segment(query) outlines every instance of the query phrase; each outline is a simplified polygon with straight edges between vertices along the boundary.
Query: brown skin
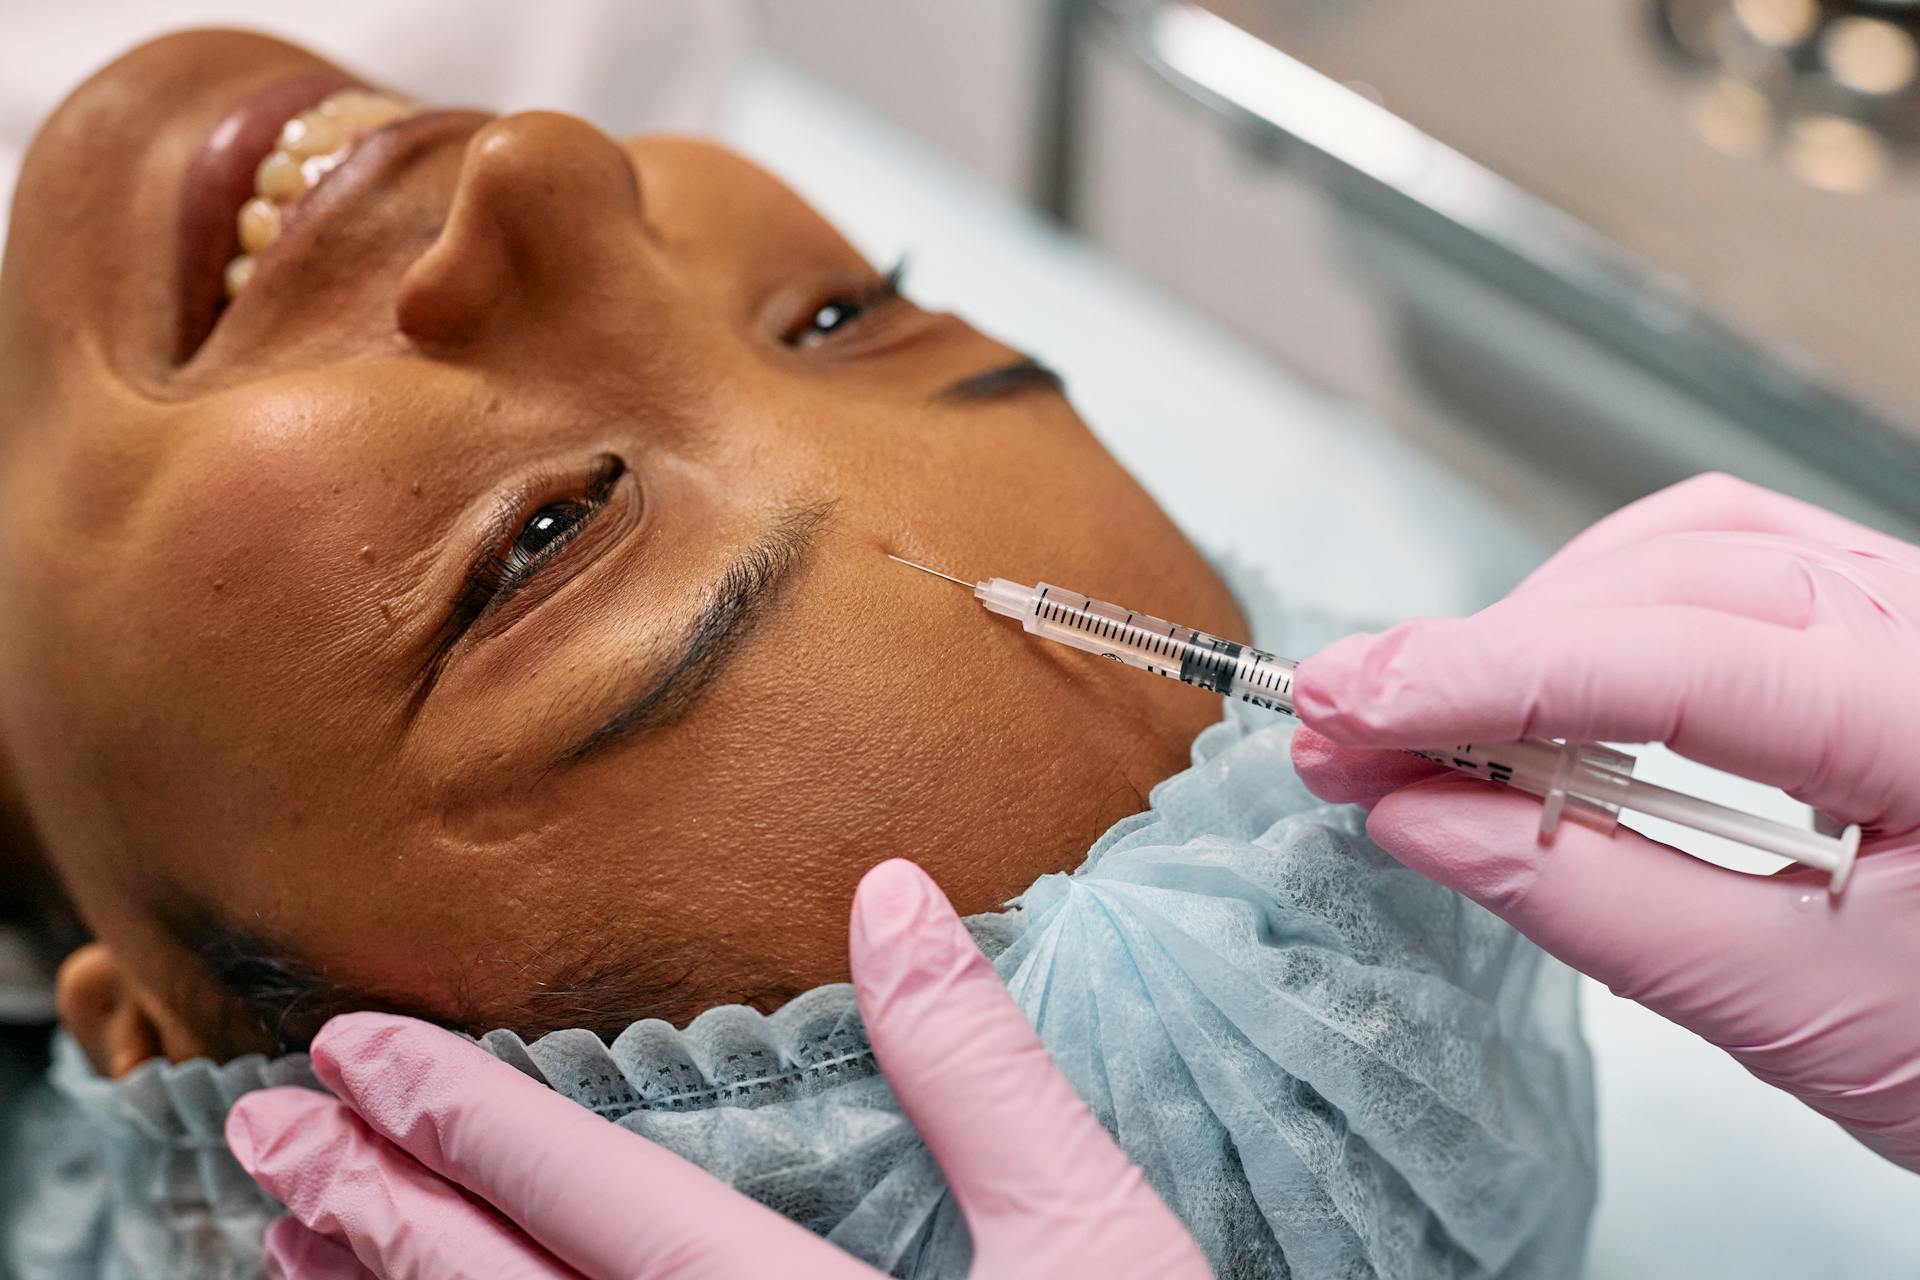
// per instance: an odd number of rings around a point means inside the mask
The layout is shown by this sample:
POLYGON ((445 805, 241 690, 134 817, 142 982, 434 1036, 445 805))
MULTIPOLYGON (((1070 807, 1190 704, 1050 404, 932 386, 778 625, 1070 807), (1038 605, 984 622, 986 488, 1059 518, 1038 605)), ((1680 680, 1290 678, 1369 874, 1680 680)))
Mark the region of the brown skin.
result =
POLYGON ((1018 356, 953 318, 887 302, 812 342, 806 324, 822 305, 869 289, 874 269, 795 195, 733 153, 680 138, 611 139, 579 120, 543 112, 473 120, 331 215, 319 242, 260 274, 189 362, 175 365, 171 211, 186 162, 212 125, 252 89, 327 63, 253 34, 194 32, 145 44, 83 84, 41 130, 22 172, 0 290, 0 739, 14 792, 95 939, 62 973, 62 1014, 103 1071, 233 1049, 219 991, 158 916, 184 885, 210 910, 394 1005, 475 1029, 690 1014, 732 999, 768 1006, 845 973, 844 913, 861 872, 890 855, 919 860, 965 912, 991 909, 1042 873, 1076 864, 1090 840, 1184 762, 1190 737, 1218 713, 1212 698, 1029 641, 951 587, 891 564, 889 549, 969 573, 1058 580, 1233 635, 1244 628, 1228 593, 1195 550, 1053 392, 1034 388, 981 404, 941 401, 942 389, 1018 356), (552 763, 618 708, 671 653, 730 562, 804 512, 823 517, 795 569, 704 695, 675 719, 573 765, 552 763), (522 482, 514 529, 544 505, 581 500, 609 455, 625 466, 598 515, 502 609, 477 621, 424 682, 487 514, 522 482), (631 1007, 577 1011, 537 995, 598 965, 630 978, 631 1007))

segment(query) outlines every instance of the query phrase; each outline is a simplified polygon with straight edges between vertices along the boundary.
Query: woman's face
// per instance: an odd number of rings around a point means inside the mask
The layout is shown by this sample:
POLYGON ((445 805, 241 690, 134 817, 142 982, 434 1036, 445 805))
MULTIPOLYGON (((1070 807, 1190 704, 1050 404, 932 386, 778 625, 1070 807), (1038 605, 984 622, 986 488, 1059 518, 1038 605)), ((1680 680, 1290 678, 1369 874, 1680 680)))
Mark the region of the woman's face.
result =
POLYGON ((1019 353, 902 299, 821 218, 765 173, 722 149, 678 138, 615 140, 568 116, 427 112, 368 135, 311 193, 280 205, 284 225, 217 322, 212 314, 256 163, 284 120, 342 86, 338 71, 309 53, 263 37, 213 31, 140 47, 77 90, 39 134, 21 177, 0 286, 0 726, 28 805, 88 924, 154 1015, 156 1048, 176 1058, 211 1048, 208 947, 262 945, 301 972, 463 1026, 614 1025, 737 999, 765 1005, 843 973, 845 904, 863 869, 896 854, 925 863, 965 910, 988 909, 1042 871, 1063 867, 1170 769, 1217 704, 1193 691, 1036 646, 952 587, 887 561, 891 550, 967 575, 1039 576, 1232 632, 1231 600, 1186 542, 1019 353))

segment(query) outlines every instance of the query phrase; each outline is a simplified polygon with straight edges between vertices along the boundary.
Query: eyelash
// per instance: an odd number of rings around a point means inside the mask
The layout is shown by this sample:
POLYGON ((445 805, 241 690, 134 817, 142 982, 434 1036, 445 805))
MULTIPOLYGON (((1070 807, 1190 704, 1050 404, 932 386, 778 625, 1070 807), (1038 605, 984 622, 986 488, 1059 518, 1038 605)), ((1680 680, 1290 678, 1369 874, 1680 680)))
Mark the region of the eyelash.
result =
MULTIPOLYGON (((516 529, 504 555, 495 547, 489 548, 470 568, 454 610, 456 635, 465 631, 484 611, 524 585, 538 570, 555 559, 581 534, 605 506, 615 484, 625 472, 624 461, 608 455, 580 498, 546 503, 516 529), (579 507, 575 522, 533 552, 518 553, 518 542, 541 516, 556 507, 579 507)), ((848 326, 858 324, 872 312, 900 299, 907 263, 904 258, 880 278, 859 289, 831 297, 819 305, 789 341, 795 346, 813 346, 828 340, 848 326), (831 327, 810 338, 809 332, 825 312, 835 312, 831 327)))
POLYGON ((794 346, 811 347, 829 340, 848 325, 857 324, 873 311, 899 299, 908 261, 903 258, 881 278, 858 290, 833 296, 819 304, 789 339, 794 346), (836 315, 832 329, 817 329, 817 322, 828 312, 844 313, 850 309, 851 315, 836 315))
POLYGON ((470 567, 456 610, 461 631, 484 611, 524 585, 538 570, 559 557, 605 507, 613 489, 626 470, 625 462, 610 454, 602 459, 596 472, 579 497, 545 503, 515 530, 504 554, 492 546, 470 567), (532 552, 519 552, 519 541, 544 514, 560 507, 577 507, 579 515, 571 525, 532 552))

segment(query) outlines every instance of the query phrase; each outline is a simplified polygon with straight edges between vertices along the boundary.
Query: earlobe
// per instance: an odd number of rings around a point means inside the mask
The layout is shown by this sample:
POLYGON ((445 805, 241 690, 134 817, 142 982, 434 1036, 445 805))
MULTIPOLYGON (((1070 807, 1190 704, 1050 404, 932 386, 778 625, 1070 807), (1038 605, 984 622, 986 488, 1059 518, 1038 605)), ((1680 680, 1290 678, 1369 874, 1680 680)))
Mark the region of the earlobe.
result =
POLYGON ((162 1011, 149 1007, 150 998, 130 977, 112 948, 94 941, 74 950, 61 966, 56 982, 56 1002, 60 1021, 84 1051, 97 1072, 109 1078, 122 1078, 143 1062, 163 1053, 162 1011))

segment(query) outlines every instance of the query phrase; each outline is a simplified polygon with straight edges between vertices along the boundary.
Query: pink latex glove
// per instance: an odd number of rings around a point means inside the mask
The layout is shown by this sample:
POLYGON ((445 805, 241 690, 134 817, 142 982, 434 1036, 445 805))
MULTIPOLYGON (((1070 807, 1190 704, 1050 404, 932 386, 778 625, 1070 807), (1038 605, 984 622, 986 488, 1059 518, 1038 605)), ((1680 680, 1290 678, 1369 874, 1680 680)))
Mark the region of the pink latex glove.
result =
MULTIPOLYGON (((391 1015, 353 1014, 329 1022, 313 1043, 314 1069, 338 1099, 303 1089, 272 1089, 243 1097, 229 1113, 227 1141, 250 1174, 292 1211, 267 1233, 270 1273, 300 1280, 357 1280, 365 1276, 688 1280, 755 1275, 872 1280, 881 1274, 675 1156, 547 1089, 469 1042, 424 1023, 391 1015)), ((975 1276, 1011 1279, 1076 1275, 1202 1280, 1210 1274, 1199 1248, 1066 1082, 937 887, 913 864, 895 859, 869 870, 854 899, 849 948, 859 1003, 876 1056, 904 1109, 944 1171, 972 1235, 975 1276)))
POLYGON ((1581 535, 1501 602, 1466 620, 1422 620, 1337 642, 1301 665, 1294 688, 1303 722, 1293 755, 1306 784, 1324 798, 1372 805, 1368 834, 1402 862, 1484 904, 1564 961, 1727 1050, 1760 1079, 1794 1094, 1894 1162, 1920 1171, 1920 549, 1792 499, 1721 476, 1702 476, 1631 505, 1581 535), (1535 800, 1380 748, 1506 741, 1526 736, 1625 742, 1662 741, 1694 760, 1770 784, 1867 833, 1861 859, 1841 900, 1824 893, 1825 873, 1796 869, 1766 878, 1726 872, 1620 828, 1610 839, 1572 822, 1541 843, 1535 800))

